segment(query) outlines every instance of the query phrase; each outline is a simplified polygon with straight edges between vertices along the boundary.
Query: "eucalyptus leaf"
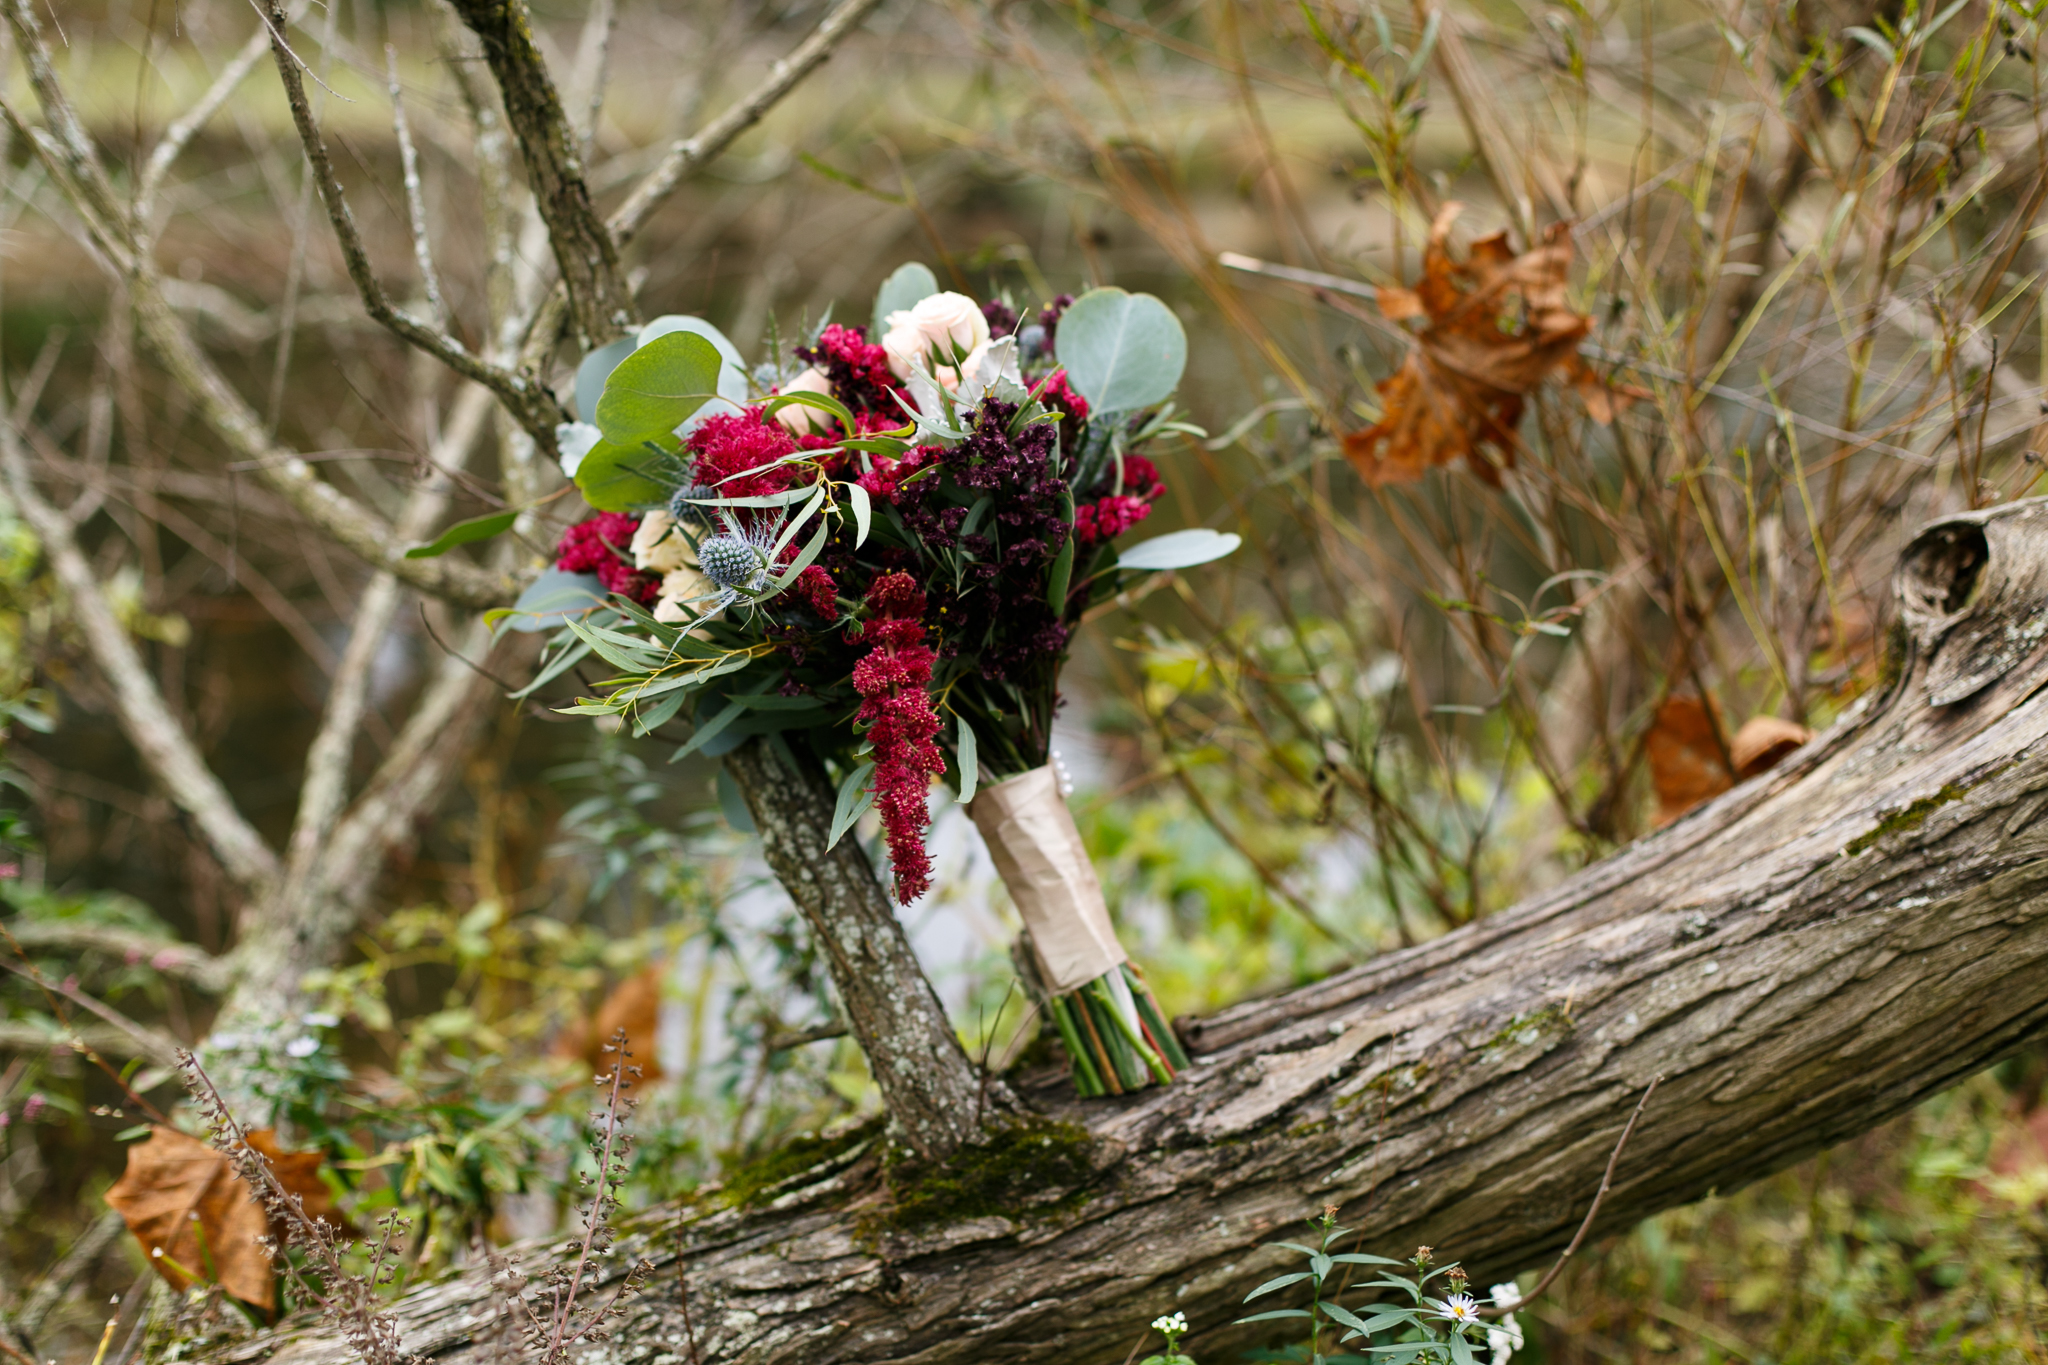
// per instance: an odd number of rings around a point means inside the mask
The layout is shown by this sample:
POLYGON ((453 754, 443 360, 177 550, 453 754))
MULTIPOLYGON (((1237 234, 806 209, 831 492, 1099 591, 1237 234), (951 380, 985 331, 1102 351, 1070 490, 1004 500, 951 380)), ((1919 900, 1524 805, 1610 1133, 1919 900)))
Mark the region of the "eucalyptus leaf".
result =
POLYGON ((608 595, 600 579, 595 574, 573 573, 551 567, 540 574, 521 594, 504 620, 506 629, 523 633, 535 633, 558 626, 567 615, 603 605, 608 595))
POLYGON ((872 507, 869 493, 866 488, 857 483, 849 484, 849 499, 855 521, 856 533, 855 549, 863 546, 870 532, 872 520, 872 507))
POLYGON ((1085 293, 1060 316, 1056 341, 1056 355, 1074 388, 1098 411, 1127 412, 1148 407, 1167 398, 1178 384, 1186 363, 1186 336, 1178 317, 1158 298, 1107 287, 1085 293))
POLYGON ((717 775, 716 786, 721 811, 730 826, 740 833, 751 834, 756 832, 756 826, 737 785, 724 764, 720 764, 717 775))
POLYGON ((582 422, 590 424, 610 373, 637 348, 639 341, 633 337, 627 337, 598 348, 586 355, 578 367, 575 378, 576 413, 582 422))
POLYGON ((746 708, 743 702, 732 701, 711 718, 699 724, 688 742, 679 747, 669 761, 675 762, 703 748, 714 740, 745 712, 746 708))
POLYGON ((618 512, 664 501, 668 489, 642 471, 651 466, 658 457, 646 444, 621 445, 610 441, 601 441, 578 462, 574 481, 586 501, 597 510, 618 512))
POLYGON ((876 295, 869 341, 878 344, 886 328, 886 319, 892 312, 909 310, 925 298, 940 292, 936 277, 930 269, 921 263, 911 262, 900 266, 886 279, 876 295))
POLYGON ((1206 528, 1194 528, 1151 538, 1120 553, 1117 565, 1119 569, 1135 571, 1164 571, 1191 567, 1219 559, 1233 552, 1241 543, 1241 537, 1234 533, 1222 533, 1206 528))
POLYGON ((978 786, 980 771, 976 733, 963 714, 958 719, 958 736, 956 749, 959 772, 958 784, 959 794, 957 799, 959 804, 968 804, 973 800, 978 786))
POLYGON ((672 437, 676 429, 717 392, 725 359, 713 343, 695 331, 675 331, 656 337, 630 354, 611 372, 595 410, 595 422, 609 444, 628 446, 672 437))
POLYGON ((869 783, 876 765, 869 761, 851 769, 839 785, 834 816, 828 839, 827 851, 834 847, 874 803, 875 794, 869 783))
POLYGON ((519 509, 514 508, 461 521, 448 527, 432 542, 406 550, 405 557, 409 559, 437 557, 456 547, 492 538, 510 529, 519 516, 519 509))

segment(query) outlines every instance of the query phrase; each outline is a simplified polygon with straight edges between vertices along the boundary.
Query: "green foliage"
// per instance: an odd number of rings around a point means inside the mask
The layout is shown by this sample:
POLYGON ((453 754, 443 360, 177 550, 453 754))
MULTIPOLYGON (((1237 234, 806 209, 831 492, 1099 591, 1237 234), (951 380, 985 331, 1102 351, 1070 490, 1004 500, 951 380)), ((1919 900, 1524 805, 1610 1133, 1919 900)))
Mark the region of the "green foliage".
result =
POLYGON ((1093 1142, 1087 1130, 1075 1124, 1022 1117, 996 1128, 985 1142, 964 1146, 944 1162, 905 1161, 890 1172, 891 1201, 870 1220, 877 1230, 910 1231, 939 1222, 995 1217, 1017 1220, 1052 1217, 1085 1203, 1085 1186, 1093 1179, 1093 1142))
POLYGON ((1060 318, 1057 337, 1058 353, 1072 386, 1096 409, 1106 412, 1133 412, 1166 400, 1177 386, 1187 361, 1186 331, 1170 309, 1157 298, 1110 287, 1089 291, 1069 306, 1060 318))
POLYGON ((940 292, 937 279, 929 267, 917 262, 909 262, 900 266, 886 278, 876 295, 869 334, 869 339, 878 343, 886 330, 886 320, 892 312, 909 310, 925 298, 940 292))

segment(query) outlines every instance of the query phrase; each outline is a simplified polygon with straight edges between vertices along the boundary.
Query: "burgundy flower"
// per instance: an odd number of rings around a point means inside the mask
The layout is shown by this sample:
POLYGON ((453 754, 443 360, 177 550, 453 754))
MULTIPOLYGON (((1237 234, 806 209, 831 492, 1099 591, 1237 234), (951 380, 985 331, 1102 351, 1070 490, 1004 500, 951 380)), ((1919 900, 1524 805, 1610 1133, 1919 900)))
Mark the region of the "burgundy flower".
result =
POLYGON ((1088 546, 1114 538, 1150 515, 1151 507, 1147 500, 1127 495, 1110 495, 1076 509, 1075 536, 1079 545, 1088 546))
POLYGON ((556 567, 566 572, 595 574, 608 591, 645 604, 653 600, 659 591, 660 577, 636 571, 627 553, 640 518, 626 513, 606 512, 567 528, 558 543, 556 567))
POLYGON ((823 370, 832 384, 833 395, 857 415, 871 412, 887 418, 890 427, 903 425, 903 412, 893 396, 901 385, 889 367, 887 353, 881 345, 868 343, 863 328, 832 324, 823 329, 817 347, 797 349, 798 358, 823 370))
POLYGON ((1017 312, 999 299, 992 299, 982 305, 982 313, 989 326, 991 339, 999 339, 1012 334, 1016 329, 1019 318, 1017 312))
POLYGON ((863 702, 856 717, 873 750, 875 766, 871 781, 888 843, 899 902, 907 904, 921 896, 930 886, 931 865, 922 840, 927 823, 929 782, 943 771, 945 762, 934 740, 941 726, 928 694, 935 655, 923 642, 925 631, 919 619, 926 606, 925 596, 909 573, 893 572, 876 578, 863 600, 872 615, 853 634, 854 641, 872 648, 853 668, 852 681, 863 702))
POLYGON ((839 610, 836 600, 837 585, 831 573, 824 567, 814 564, 802 570, 794 585, 795 592, 818 615, 829 621, 838 618, 839 610))

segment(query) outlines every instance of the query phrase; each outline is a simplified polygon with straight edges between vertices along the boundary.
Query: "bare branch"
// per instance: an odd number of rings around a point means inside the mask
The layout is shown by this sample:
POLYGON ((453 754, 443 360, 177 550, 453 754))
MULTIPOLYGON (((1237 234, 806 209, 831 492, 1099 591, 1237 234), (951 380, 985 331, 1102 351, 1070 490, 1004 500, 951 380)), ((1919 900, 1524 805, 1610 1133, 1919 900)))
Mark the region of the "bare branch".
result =
POLYGON ((418 157, 404 109, 396 48, 388 42, 385 46, 394 133, 400 149, 404 184, 415 259, 421 273, 423 292, 437 322, 444 333, 450 328, 450 319, 433 261, 430 247, 418 157))
POLYGON ((213 852, 245 891, 257 896, 274 884, 280 868, 275 855, 237 809, 226 790, 172 714, 129 636, 118 622, 77 542, 69 519, 43 499, 33 486, 25 452, 11 421, 0 424, 0 464, 10 494, 39 539, 68 598, 71 613, 112 690, 120 724, 171 798, 193 818, 213 852))
POLYGON ((456 13, 482 43, 484 56, 499 86, 508 120, 519 141, 536 206, 544 220, 568 297, 569 315, 582 348, 587 351, 623 333, 633 319, 632 305, 613 238, 592 204, 579 150, 579 141, 531 32, 530 17, 522 0, 451 0, 456 13))
MULTIPOLYGON (((306 770, 287 854, 287 881, 301 885, 311 873, 345 806, 350 761, 366 708, 369 675, 401 601, 398 578, 388 570, 378 573, 364 592, 314 740, 307 752, 306 770)), ((486 389, 467 385, 432 462, 437 469, 464 465, 485 425, 492 397, 486 389)), ((395 530, 401 540, 421 536, 434 525, 447 507, 450 479, 443 473, 413 492, 395 530)))
MULTIPOLYGON (((92 213, 119 235, 119 241, 102 244, 127 248, 128 223, 125 207, 118 198, 83 125, 59 85, 35 12, 28 0, 6 0, 8 21, 14 30, 29 77, 51 131, 36 140, 39 152, 56 159, 52 169, 68 182, 92 213)), ((9 122, 20 122, 10 109, 9 122)))
POLYGON ((270 46, 267 26, 254 33, 190 110, 170 124, 146 161, 135 196, 134 217, 140 231, 146 233, 156 195, 169 169, 200 129, 209 121, 262 58, 270 46))
POLYGON ((129 963, 144 964, 161 974, 182 979, 207 992, 220 992, 228 987, 230 976, 227 960, 209 955, 192 944, 159 938, 130 930, 69 920, 35 920, 16 918, 8 921, 8 930, 23 947, 75 952, 96 951, 129 963))
POLYGON ((828 57, 844 38, 880 4, 880 0, 841 0, 809 38, 773 66, 763 83, 694 136, 674 142, 655 169, 646 176, 607 222, 614 239, 621 247, 635 236, 661 204, 683 181, 725 150, 828 57))
POLYGON ((272 50, 300 138, 350 276, 369 314, 401 339, 442 361, 456 372, 493 390, 513 415, 544 449, 553 449, 553 428, 568 416, 552 393, 530 376, 508 370, 474 354, 460 340, 394 306, 374 272, 307 97, 298 60, 285 43, 278 28, 287 20, 278 0, 269 0, 272 50))

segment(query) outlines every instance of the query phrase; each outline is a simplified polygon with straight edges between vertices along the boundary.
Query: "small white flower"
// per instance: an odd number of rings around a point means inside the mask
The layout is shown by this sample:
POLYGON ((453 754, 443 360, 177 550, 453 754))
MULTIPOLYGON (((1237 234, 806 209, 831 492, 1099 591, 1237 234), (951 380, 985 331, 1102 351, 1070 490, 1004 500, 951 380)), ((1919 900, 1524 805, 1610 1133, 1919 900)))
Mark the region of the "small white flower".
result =
POLYGON ((309 1036, 302 1036, 289 1041, 285 1047, 286 1053, 293 1058, 302 1059, 310 1056, 320 1050, 320 1043, 316 1038, 309 1036))
POLYGON ((557 424, 556 436, 560 465, 566 477, 574 478, 582 460, 602 439, 602 433, 595 425, 583 422, 557 424))
POLYGON ((1462 1326, 1480 1323, 1478 1305, 1474 1297, 1468 1294, 1455 1294, 1444 1300, 1437 1301, 1438 1311, 1436 1315, 1446 1321, 1462 1326))
POLYGON ((1179 1334, 1187 1332, 1188 1326, 1183 1312, 1177 1312, 1154 1319, 1151 1325, 1153 1329, 1163 1333, 1179 1334))
POLYGON ((306 1014, 302 1018, 302 1023, 308 1028, 330 1028, 337 1027, 341 1021, 338 1016, 328 1012, 321 1011, 306 1014))
MULTIPOLYGON (((1524 1346, 1524 1336, 1515 1315, 1511 1311, 1487 1328, 1487 1345, 1492 1354, 1489 1365, 1508 1365, 1513 1353, 1524 1346)), ((1523 1302, 1518 1285, 1512 1282, 1492 1286, 1492 1298, 1496 1307, 1512 1309, 1523 1302)))

